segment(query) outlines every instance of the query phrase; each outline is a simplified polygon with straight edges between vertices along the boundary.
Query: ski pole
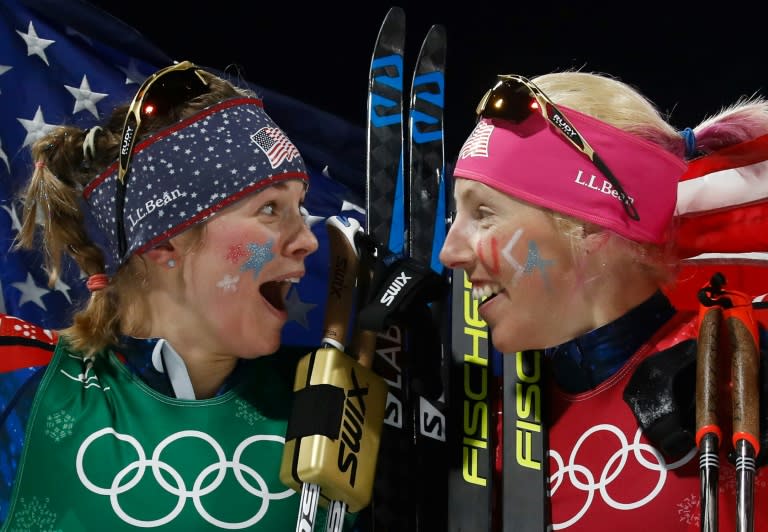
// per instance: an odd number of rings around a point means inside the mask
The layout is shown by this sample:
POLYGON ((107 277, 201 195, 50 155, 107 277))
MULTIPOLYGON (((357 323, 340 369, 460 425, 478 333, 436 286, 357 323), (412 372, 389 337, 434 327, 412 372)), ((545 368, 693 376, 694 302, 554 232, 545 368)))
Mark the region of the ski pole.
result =
POLYGON ((699 327, 697 347, 696 382, 696 442, 699 450, 700 490, 700 531, 705 532, 716 532, 718 528, 718 494, 719 450, 722 434, 718 425, 717 404, 718 387, 717 376, 719 331, 722 320, 722 309, 716 302, 713 306, 701 305, 699 315, 699 327))
POLYGON ((341 530, 347 508, 357 512, 369 502, 378 450, 378 435, 383 418, 387 384, 371 371, 361 366, 344 352, 347 331, 351 318, 352 297, 355 289, 358 263, 354 239, 361 226, 357 220, 336 215, 326 221, 330 244, 330 264, 329 287, 322 346, 299 361, 296 374, 294 407, 286 433, 286 441, 280 472, 281 481, 295 489, 301 484, 301 503, 296 526, 296 532, 310 532, 314 530, 317 508, 321 497, 329 501, 326 530, 336 532, 341 530))
POLYGON ((751 301, 746 295, 734 292, 727 292, 734 303, 732 308, 725 309, 724 316, 729 336, 732 353, 731 371, 732 375, 733 445, 736 452, 736 489, 737 505, 736 528, 737 532, 752 532, 754 527, 754 494, 755 458, 759 451, 759 368, 757 328, 752 309, 751 301))
MULTIPOLYGON (((327 323, 321 344, 325 347, 334 347, 343 352, 347 326, 350 318, 352 296, 356 282, 358 263, 354 243, 355 234, 361 229, 359 222, 353 219, 345 219, 342 223, 342 217, 332 217, 327 220, 333 260, 337 263, 331 269, 333 277, 329 290, 337 297, 328 299, 326 314, 327 323), (330 229, 337 228, 336 232, 330 229)), ((342 528, 347 506, 343 501, 335 500, 330 503, 327 515, 326 532, 339 532, 342 528)))

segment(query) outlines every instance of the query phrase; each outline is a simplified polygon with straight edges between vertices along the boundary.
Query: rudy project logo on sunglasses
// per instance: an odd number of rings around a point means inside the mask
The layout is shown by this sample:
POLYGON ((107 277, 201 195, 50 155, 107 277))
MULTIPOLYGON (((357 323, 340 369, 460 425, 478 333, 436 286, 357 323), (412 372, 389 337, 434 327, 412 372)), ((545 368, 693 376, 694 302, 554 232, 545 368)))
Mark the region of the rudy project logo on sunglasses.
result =
POLYGON ((135 132, 134 128, 127 124, 125 128, 121 146, 121 156, 124 156, 128 154, 131 147, 133 137, 135 132))
POLYGON ((573 141, 579 138, 578 134, 575 130, 565 118, 558 112, 554 112, 551 117, 552 122, 570 139, 573 141))
POLYGON ((489 153, 488 149, 492 132, 495 126, 485 122, 479 122, 474 129, 469 137, 464 144, 459 155, 459 159, 465 159, 471 157, 489 157, 489 153))

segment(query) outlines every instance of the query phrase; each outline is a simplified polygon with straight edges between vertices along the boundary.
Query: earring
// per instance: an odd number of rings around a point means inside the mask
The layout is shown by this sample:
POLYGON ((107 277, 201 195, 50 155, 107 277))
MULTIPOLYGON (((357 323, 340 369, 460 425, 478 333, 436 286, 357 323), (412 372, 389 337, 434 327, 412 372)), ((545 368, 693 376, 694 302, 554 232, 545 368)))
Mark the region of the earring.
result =
POLYGON ((167 262, 167 266, 170 268, 174 268, 176 265, 176 261, 173 259, 169 259, 167 262))

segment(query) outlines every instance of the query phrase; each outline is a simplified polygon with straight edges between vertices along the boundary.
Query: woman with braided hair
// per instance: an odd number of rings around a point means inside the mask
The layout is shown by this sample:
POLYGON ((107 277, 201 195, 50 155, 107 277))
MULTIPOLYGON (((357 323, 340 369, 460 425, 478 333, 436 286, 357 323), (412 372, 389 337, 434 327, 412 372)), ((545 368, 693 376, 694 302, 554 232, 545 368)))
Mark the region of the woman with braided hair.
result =
MULTIPOLYGON (((529 79, 515 75, 500 75, 477 107, 478 122, 459 154, 454 171, 456 214, 440 255, 445 266, 465 271, 494 347, 505 354, 505 364, 515 362, 516 353, 542 350, 547 385, 545 424, 548 428, 548 454, 549 472, 545 482, 551 516, 548 522, 555 530, 698 530, 712 514, 700 516, 700 481, 694 424, 698 319, 696 313, 676 310, 668 296, 679 265, 674 236, 678 184, 690 161, 768 135, 768 102, 758 97, 742 100, 682 134, 666 122, 651 102, 633 88, 610 76, 583 72, 560 72, 529 79)), ((729 426, 722 424, 719 505, 719 530, 733 530, 737 519, 737 481, 727 454, 731 449, 729 426)), ((760 468, 754 484, 753 529, 768 531, 768 475, 760 468)), ((746 436, 756 454, 765 440, 765 421, 760 430, 746 436)), ((749 368, 751 378, 758 379, 757 363, 749 368)), ((516 505, 515 499, 504 496, 503 505, 516 505)), ((758 410, 757 398, 747 408, 758 410)), ((728 384, 727 371, 720 378, 728 384)))
POLYGON ((33 145, 34 171, 25 193, 24 221, 18 245, 45 250, 52 284, 60 276, 63 255, 71 256, 86 276, 91 298, 74 314, 71 326, 61 331, 45 331, 10 316, 0 316, 3 358, 18 369, 0 382, 4 399, 0 455, 0 520, 8 529, 121 530, 140 528, 183 530, 243 529, 287 530, 295 526, 300 497, 278 479, 294 375, 290 362, 276 355, 287 314, 283 301, 288 291, 305 273, 304 259, 318 248, 316 238, 305 223, 304 199, 309 179, 299 152, 264 110, 261 99, 190 63, 177 63, 150 76, 130 104, 116 110, 106 122, 87 131, 71 126, 55 127, 33 145))

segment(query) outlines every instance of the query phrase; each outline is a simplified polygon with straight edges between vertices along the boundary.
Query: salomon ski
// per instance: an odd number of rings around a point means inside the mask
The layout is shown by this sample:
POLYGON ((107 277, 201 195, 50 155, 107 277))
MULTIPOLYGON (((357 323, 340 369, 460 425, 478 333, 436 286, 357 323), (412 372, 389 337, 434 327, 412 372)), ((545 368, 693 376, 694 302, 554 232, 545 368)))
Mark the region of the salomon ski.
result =
MULTIPOLYGON (((406 254, 417 263, 428 265, 431 271, 442 278, 445 273, 439 259, 439 252, 445 239, 446 229, 446 194, 444 140, 445 69, 446 63, 446 29, 440 25, 433 25, 424 39, 415 65, 410 95, 408 150, 408 208, 406 254)), ((406 351, 408 355, 410 406, 414 434, 413 465, 412 475, 418 488, 414 494, 416 530, 446 530, 446 514, 448 461, 446 416, 449 381, 449 362, 440 332, 447 326, 444 314, 449 289, 446 282, 443 295, 429 305, 422 303, 411 309, 406 330, 406 351)))
POLYGON ((446 454, 445 397, 442 390, 447 387, 447 367, 443 369, 438 306, 430 304, 445 297, 447 290, 441 267, 431 268, 445 235, 445 196, 443 138, 445 31, 440 25, 431 28, 424 40, 414 71, 408 114, 409 126, 407 137, 403 135, 403 74, 404 12, 394 7, 388 14, 379 33, 371 65, 369 88, 366 234, 371 253, 362 250, 361 257, 368 257, 372 274, 361 273, 361 292, 368 294, 358 315, 358 323, 363 330, 377 331, 372 368, 388 382, 389 388, 371 515, 374 529, 397 530, 443 529, 444 525, 434 520, 445 515, 445 494, 446 454), (418 322, 419 330, 408 326, 418 322))

